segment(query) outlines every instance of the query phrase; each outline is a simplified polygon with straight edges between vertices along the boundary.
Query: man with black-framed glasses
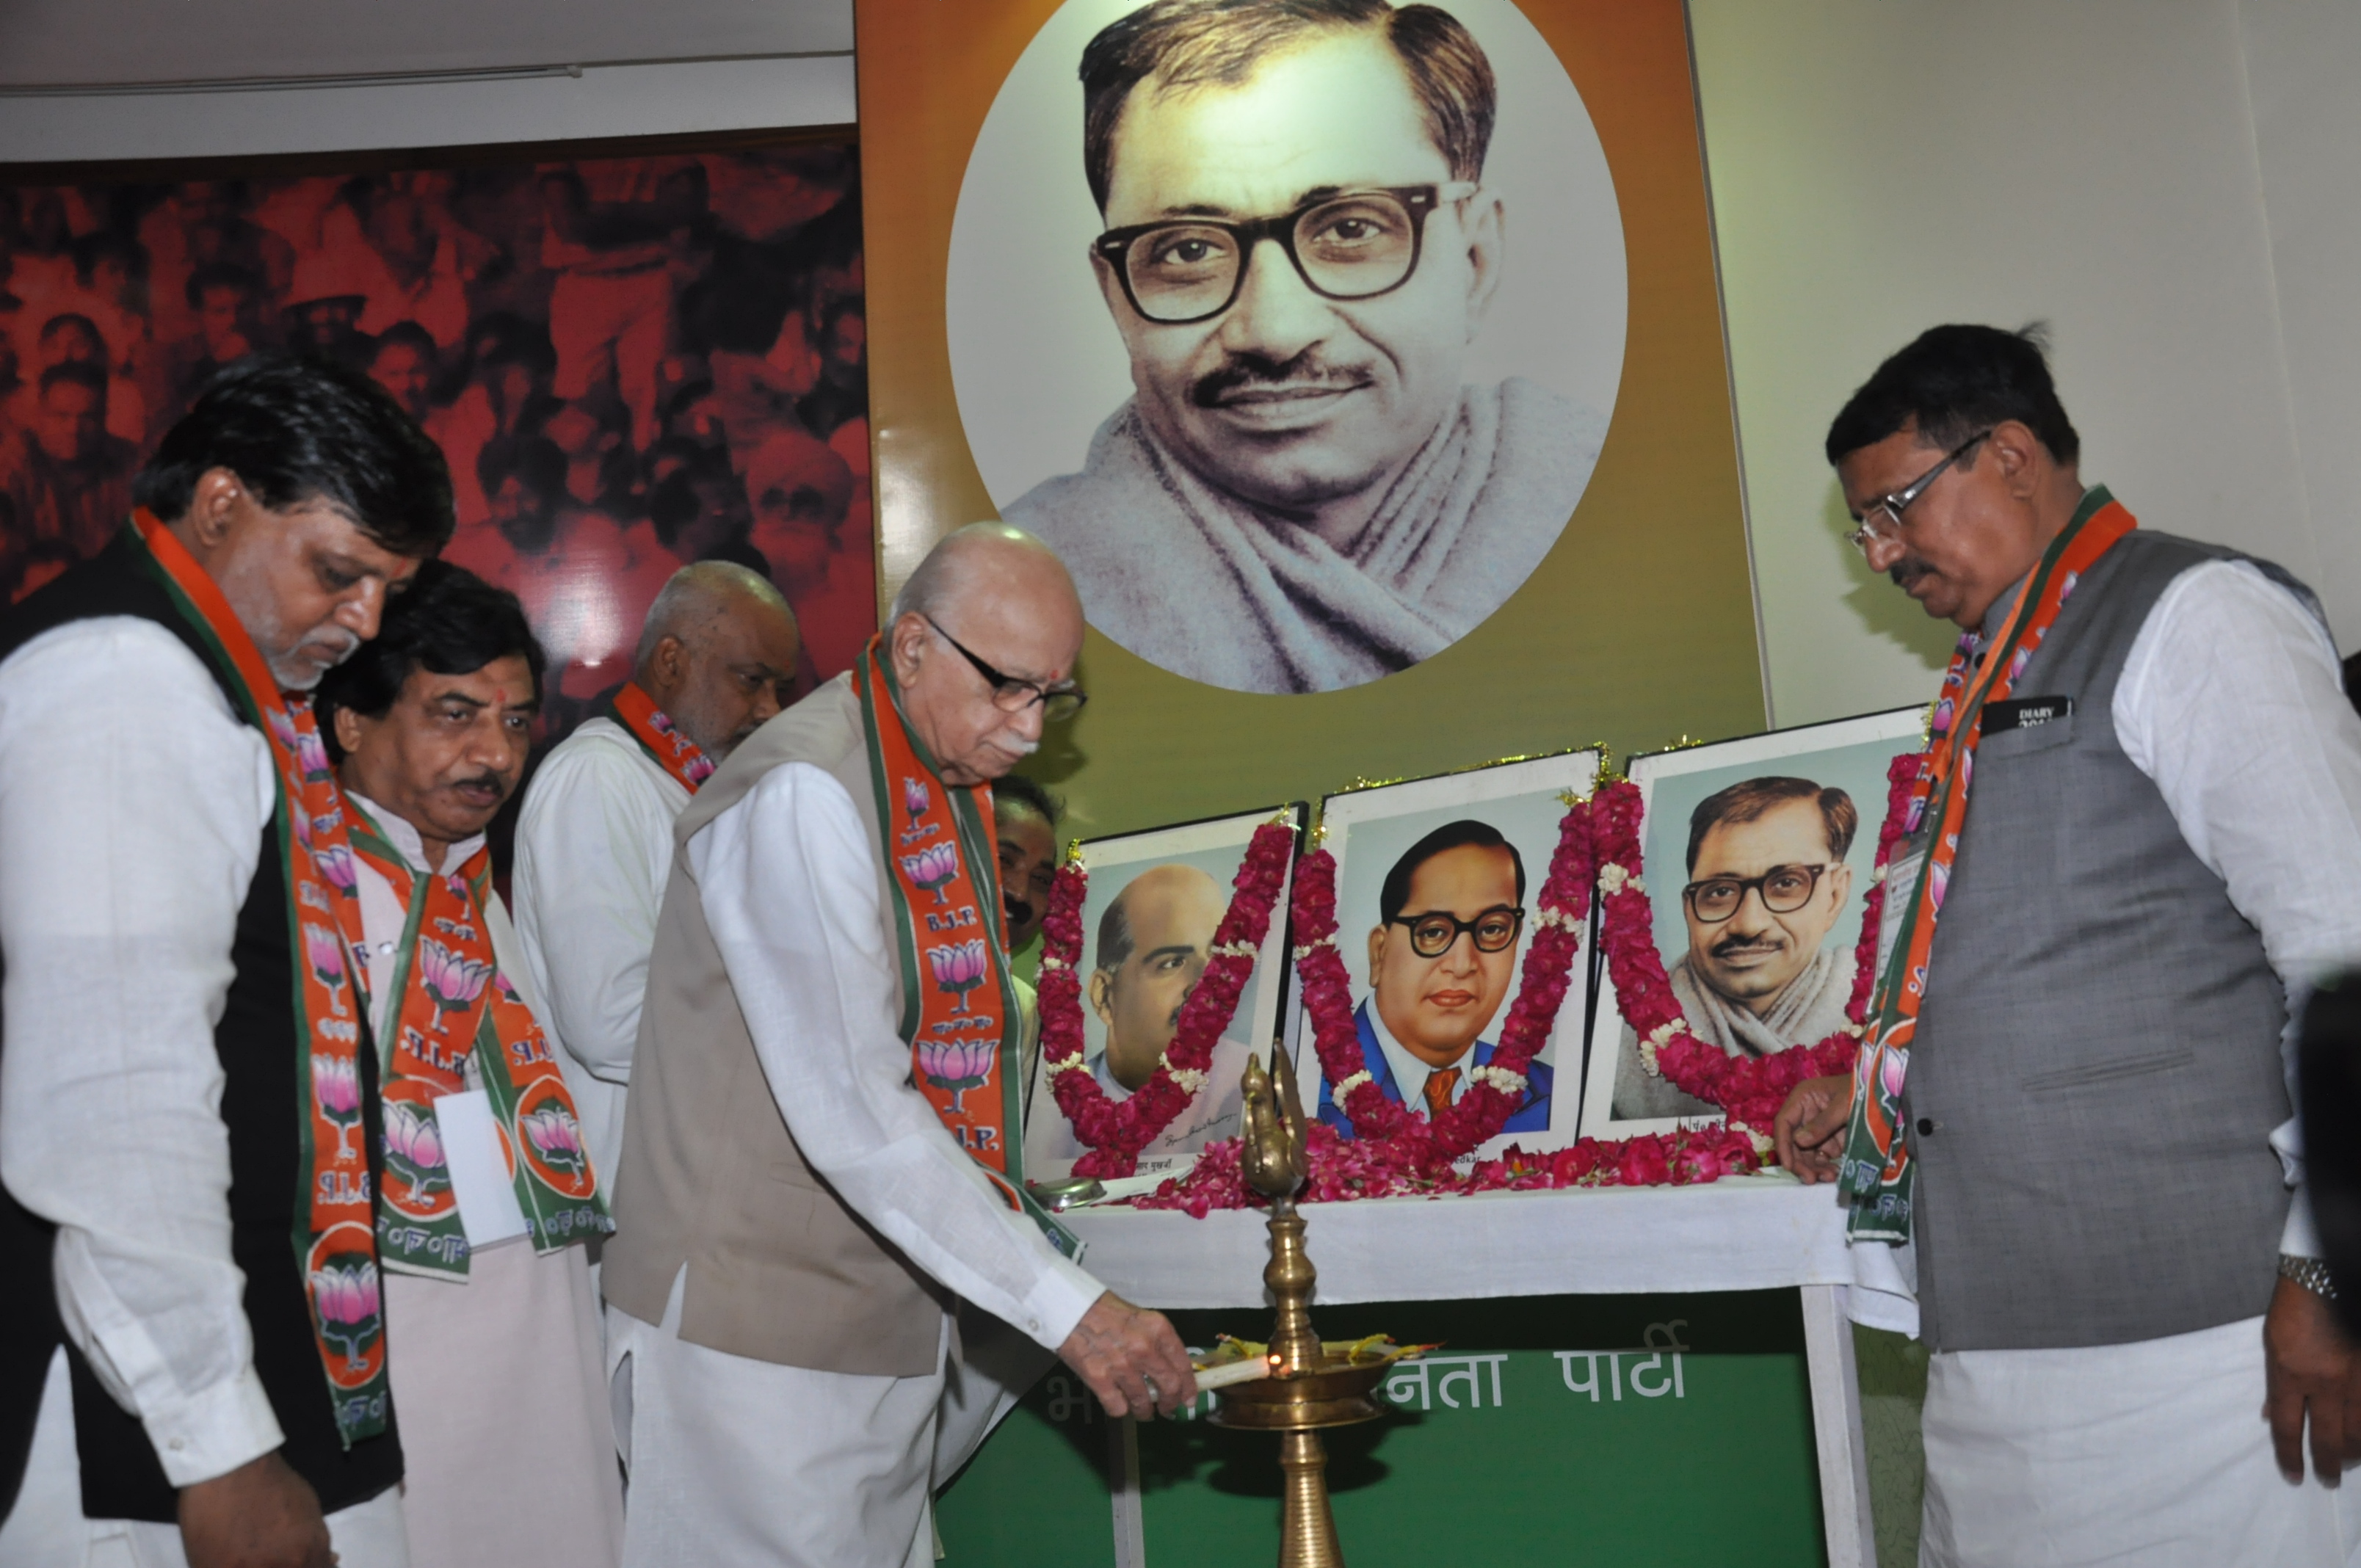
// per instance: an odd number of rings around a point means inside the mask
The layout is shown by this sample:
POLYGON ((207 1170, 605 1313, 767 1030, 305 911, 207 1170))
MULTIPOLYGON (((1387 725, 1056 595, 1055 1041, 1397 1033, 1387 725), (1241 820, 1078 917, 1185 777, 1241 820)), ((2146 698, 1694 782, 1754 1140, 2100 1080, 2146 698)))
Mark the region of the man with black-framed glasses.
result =
POLYGON ((1130 359, 1135 393, 1097 431, 1082 472, 1045 481, 1003 511, 1056 548, 1074 574, 1092 622, 1129 650, 1174 673, 1236 690, 1292 694, 1347 688, 1412 665, 1458 640, 1512 595, 1560 536, 1587 481, 1605 430, 1602 417, 1523 378, 1466 385, 1466 359, 1498 289, 1504 259, 1505 202, 1482 178, 1497 102, 1492 67, 1467 28, 1443 8, 1372 0, 1156 0, 1104 28, 1083 52, 1084 166, 1105 225, 1087 258, 1130 359))
MULTIPOLYGON (((2356 1284, 2329 1277, 2301 1185, 2289 1021, 2317 981, 2361 955, 2361 725, 2341 691, 2335 647, 2317 598, 2285 569, 2232 549, 2152 530, 2079 473, 2080 439, 2059 398, 2037 333, 1949 324, 1931 329, 1881 365, 1833 421, 1825 444, 1869 565, 1964 634, 1935 698, 1918 794, 1888 863, 1877 983, 1858 1070, 1798 1085, 1773 1121, 1779 1157, 1805 1181, 1835 1179, 1856 1248, 1909 1245, 1921 1338, 1931 1350, 1923 1421, 1927 1476, 1919 1562, 1938 1567, 2323 1568, 2361 1560, 2361 1508, 2336 1477, 2361 1459, 2361 1354, 2335 1324, 2328 1298, 2356 1284)), ((2181 515, 2218 528, 2199 498, 2181 515)))
MULTIPOLYGON (((1840 928, 1854 881, 1845 861, 1858 829, 1858 812, 1848 792, 1799 777, 1770 776, 1741 781, 1708 796, 1691 813, 1682 909, 1690 946, 1669 969, 1669 981, 1695 1036, 1731 1056, 1764 1056, 1824 1039, 1848 1024, 1844 1011, 1853 981, 1853 953, 1840 928)), ((1615 1119, 1713 1115, 1717 1110, 1646 1070, 1634 1030, 1624 1027, 1611 1108, 1615 1119)))
MULTIPOLYGON (((1379 889, 1378 921, 1367 938, 1370 990, 1355 1013, 1366 1069, 1385 1097, 1431 1116, 1456 1102, 1492 1058, 1498 1042, 1482 1037, 1510 998, 1525 917, 1526 875, 1521 855, 1497 828, 1481 820, 1463 819, 1436 828, 1408 848, 1389 870, 1379 889)), ((1525 1068, 1526 1091, 1503 1127, 1508 1132, 1545 1132, 1550 1126, 1554 1070, 1537 1060, 1525 1068)), ((1345 1137, 1355 1136, 1350 1122, 1323 1080, 1316 1113, 1345 1137)))

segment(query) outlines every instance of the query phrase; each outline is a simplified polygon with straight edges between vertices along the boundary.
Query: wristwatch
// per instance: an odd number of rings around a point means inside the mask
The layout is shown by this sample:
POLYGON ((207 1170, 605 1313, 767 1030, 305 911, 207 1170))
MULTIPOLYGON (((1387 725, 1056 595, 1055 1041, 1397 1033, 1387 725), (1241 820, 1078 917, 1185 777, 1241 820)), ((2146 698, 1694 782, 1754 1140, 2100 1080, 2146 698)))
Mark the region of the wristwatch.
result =
POLYGON ((2338 1296, 2328 1266, 2323 1259, 2282 1254, 2279 1256, 2278 1274, 2324 1299, 2334 1300, 2338 1296))

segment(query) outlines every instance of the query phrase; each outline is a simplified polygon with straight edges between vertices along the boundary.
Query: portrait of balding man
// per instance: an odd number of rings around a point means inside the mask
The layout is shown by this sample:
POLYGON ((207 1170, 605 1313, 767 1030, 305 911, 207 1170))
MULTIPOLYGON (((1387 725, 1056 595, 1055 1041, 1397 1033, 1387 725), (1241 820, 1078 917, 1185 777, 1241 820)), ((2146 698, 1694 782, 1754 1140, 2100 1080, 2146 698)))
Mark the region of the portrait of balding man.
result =
MULTIPOLYGON (((1771 1055, 1793 1046, 1815 1044, 1847 1025, 1845 1011, 1854 979, 1854 953, 1838 928, 1850 897, 1854 875, 1845 862, 1858 828, 1858 811, 1847 791, 1796 777, 1769 776, 1740 782, 1705 798, 1691 814, 1686 853, 1687 880, 1679 894, 1689 945, 1668 976, 1693 1033, 1732 1057, 1771 1055)), ((1646 1071, 1634 1031, 1623 1029, 1611 1107, 1614 1119, 1719 1115, 1720 1111, 1646 1071)))
MULTIPOLYGON (((1085 1002, 1104 1033, 1104 1049, 1087 1058, 1092 1074, 1110 1100, 1120 1103, 1148 1081, 1176 1036, 1181 1009, 1206 969, 1230 894, 1211 873, 1192 864, 1170 862, 1148 866, 1128 881, 1100 915, 1084 985, 1085 1002)), ((1196 1153, 1210 1142, 1238 1134, 1242 1114, 1242 1076, 1252 1051, 1235 1021, 1214 1047, 1204 1084, 1178 1118, 1141 1150, 1142 1160, 1196 1153)), ((1083 1150, 1053 1102, 1045 1102, 1037 1113, 1053 1121, 1029 1146, 1052 1157, 1077 1158, 1083 1150)))
POLYGON ((1129 358, 1134 392, 1095 432, 1081 472, 1045 480, 1005 509, 1005 517, 1053 544, 1073 573, 1091 622, 1133 652, 1189 678, 1251 693, 1314 693, 1357 685, 1413 665, 1464 637, 1521 586, 1564 530, 1593 469, 1606 422, 1596 412, 1521 377, 1469 385, 1466 362, 1507 265, 1507 202, 1483 181, 1499 98, 1492 65, 1466 27, 1443 7, 1372 0, 1156 0, 1100 30, 1082 53, 1083 167, 1104 226, 1088 260, 1129 358))

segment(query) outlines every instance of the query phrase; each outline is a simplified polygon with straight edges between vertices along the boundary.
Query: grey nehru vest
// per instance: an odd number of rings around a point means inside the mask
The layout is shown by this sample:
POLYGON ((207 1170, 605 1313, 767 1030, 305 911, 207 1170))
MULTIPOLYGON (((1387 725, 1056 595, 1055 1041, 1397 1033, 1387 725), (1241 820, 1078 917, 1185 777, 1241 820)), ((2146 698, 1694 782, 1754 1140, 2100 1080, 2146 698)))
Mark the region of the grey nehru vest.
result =
MULTIPOLYGON (((2122 751, 2111 717, 2115 686, 2130 649, 2160 595, 2181 572, 2211 561, 2248 559, 2226 549, 2142 531, 2125 537, 2087 572, 2014 688, 2020 697, 2070 696, 2070 715, 1985 737, 1976 751, 1965 824, 1929 958, 1927 990, 1908 1069, 1907 1116, 1918 1172, 1914 1219, 1923 1340, 1939 1351, 2092 1346, 2176 1335, 2256 1316, 2268 1308, 2289 1195, 2268 1136, 2290 1114, 2279 1050, 2284 996, 2256 929, 2232 905, 2224 883, 2191 851, 2154 784, 2122 751)), ((2310 591, 2275 565, 2255 565, 2318 611, 2310 591)))

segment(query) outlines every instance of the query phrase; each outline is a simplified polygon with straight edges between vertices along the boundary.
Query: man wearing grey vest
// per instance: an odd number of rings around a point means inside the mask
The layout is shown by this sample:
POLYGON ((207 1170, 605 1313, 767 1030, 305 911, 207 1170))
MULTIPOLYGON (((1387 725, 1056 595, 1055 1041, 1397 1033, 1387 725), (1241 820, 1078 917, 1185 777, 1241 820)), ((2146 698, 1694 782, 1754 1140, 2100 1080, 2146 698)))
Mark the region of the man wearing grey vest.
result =
POLYGON ((2361 953, 2361 722, 2342 694, 2335 650, 2311 591, 2275 565, 2148 530, 2076 471, 2079 445, 2032 332, 1934 328, 1883 365, 1838 416, 1826 444, 1870 566, 1966 633, 1935 712, 1927 813, 1892 859, 1878 1003, 1863 1073, 1799 1086, 1775 1122, 1781 1160, 1806 1181, 1842 1176, 1855 1245, 1910 1244, 1930 1365, 1924 1420, 1927 1475, 1922 1564, 2321 1565, 2351 1562, 2361 1541, 2361 1500, 2334 1490, 2341 1468, 2361 1455, 2361 1364, 2333 1323, 2301 1175, 2287 1022, 2316 978, 2361 953), (2303 1479, 2307 1418, 2315 1480, 2303 1479))
POLYGON ((1048 548, 1015 528, 982 523, 950 535, 919 565, 859 666, 768 722, 733 751, 682 814, 650 965, 603 1275, 621 1442, 631 1472, 625 1564, 774 1563, 795 1568, 893 1568, 930 1563, 935 1420, 957 1338, 950 1308, 962 1299, 1063 1357, 1115 1415, 1170 1410, 1194 1395, 1193 1373, 1169 1321, 1121 1301, 1064 1256, 1015 1189, 1016 1014, 1001 933, 988 784, 1036 748, 1045 721, 1082 704, 1071 677, 1083 623, 1071 579, 1048 548))

